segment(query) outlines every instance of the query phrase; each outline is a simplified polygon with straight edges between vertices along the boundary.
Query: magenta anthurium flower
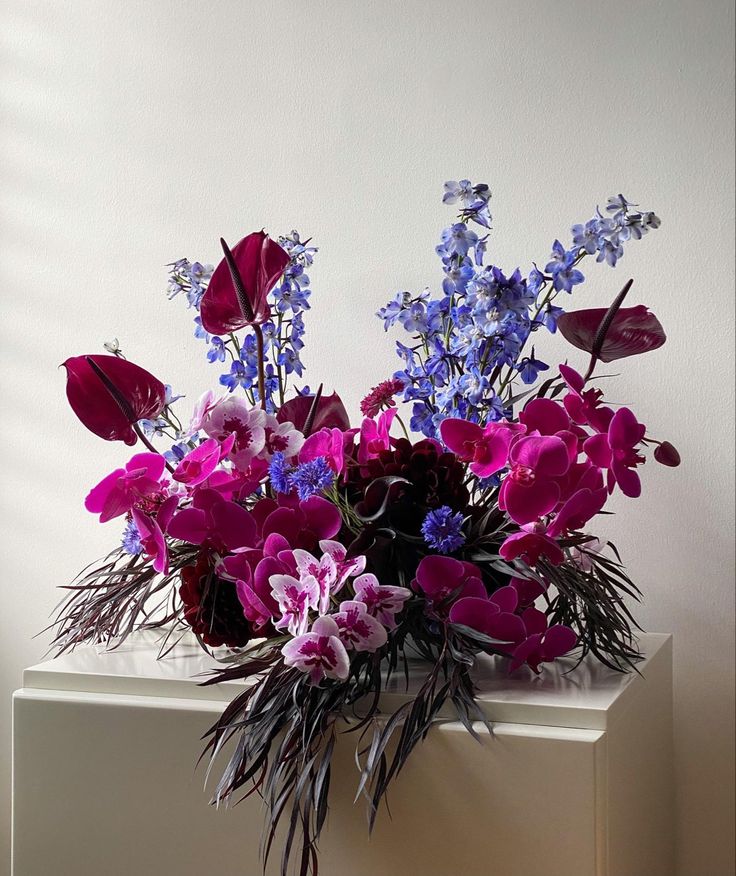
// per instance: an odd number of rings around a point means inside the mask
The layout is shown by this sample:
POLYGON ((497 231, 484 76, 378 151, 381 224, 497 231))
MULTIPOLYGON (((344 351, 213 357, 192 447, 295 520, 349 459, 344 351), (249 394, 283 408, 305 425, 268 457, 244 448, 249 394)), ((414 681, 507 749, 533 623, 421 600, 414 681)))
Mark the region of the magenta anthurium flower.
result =
POLYGON ((211 437, 223 443, 232 435, 236 436, 228 456, 239 470, 246 470, 254 459, 263 451, 265 445, 267 416, 263 409, 250 407, 244 399, 230 396, 225 398, 208 410, 202 421, 202 429, 211 437))
POLYGON ((141 419, 156 419, 164 409, 166 392, 164 384, 144 369, 124 359, 110 355, 89 355, 68 358, 63 364, 67 372, 66 392, 69 403, 74 412, 87 429, 105 440, 120 440, 129 445, 135 444, 137 439, 133 426, 141 419))
POLYGON ((331 616, 317 618, 312 625, 311 631, 298 636, 283 646, 282 653, 286 665, 293 666, 310 675, 311 683, 317 686, 323 678, 346 680, 349 674, 349 659, 346 649, 339 637, 339 628, 331 616))
POLYGON ((506 562, 511 562, 516 559, 521 559, 532 567, 536 566, 540 558, 544 557, 553 565, 560 565, 564 560, 564 553, 555 540, 551 538, 544 532, 528 531, 521 530, 508 536, 499 548, 499 554, 506 562))
POLYGON ((266 297, 283 272, 290 259, 285 250, 260 230, 247 236, 232 248, 232 256, 241 278, 250 313, 244 313, 226 258, 217 265, 202 299, 200 311, 203 329, 214 335, 221 335, 236 331, 248 325, 264 323, 272 316, 266 297))
POLYGON ((502 423, 490 423, 484 427, 468 421, 456 418, 447 418, 440 425, 440 432, 443 442, 459 459, 470 463, 469 469, 479 477, 488 477, 505 467, 511 444, 515 437, 527 430, 523 424, 502 423))
MULTIPOLYGON (((330 396, 322 395, 318 402, 311 429, 312 433, 325 428, 337 428, 344 431, 350 428, 349 418, 346 410, 338 394, 333 392, 330 396)), ((277 419, 281 422, 292 422, 297 430, 303 431, 314 401, 314 396, 306 395, 299 395, 283 404, 276 414, 277 419)))
POLYGON ((144 497, 152 495, 161 489, 160 481, 165 465, 163 456, 153 453, 141 453, 133 456, 126 464, 125 468, 117 469, 107 476, 90 491, 85 500, 85 508, 89 511, 100 515, 99 519, 102 523, 128 512, 144 497))
POLYGON ((297 578, 290 575, 275 574, 270 577, 270 584, 272 593, 278 604, 281 615, 274 623, 275 628, 281 630, 287 629, 294 636, 305 633, 309 625, 309 610, 318 608, 320 595, 318 582, 313 576, 309 575, 297 578))
POLYGON ((412 586, 426 596, 433 608, 450 600, 455 601, 460 598, 473 596, 486 597, 486 591, 479 568, 471 563, 440 555, 430 555, 423 558, 419 563, 412 586))
MULTIPOLYGON (((666 340, 665 332, 655 315, 643 305, 619 309, 613 319, 598 356, 601 361, 608 362, 654 350, 662 346, 666 340)), ((593 353, 593 342, 604 318, 608 311, 606 307, 562 313, 557 323, 560 332, 572 345, 589 353, 593 353)))
POLYGON ((393 421, 398 412, 396 408, 389 408, 381 413, 376 420, 365 417, 361 423, 358 451, 358 462, 364 464, 379 455, 381 451, 391 449, 390 429, 393 421))
POLYGON ((527 436, 516 441, 511 448, 509 455, 510 472, 503 480, 499 494, 499 508, 506 511, 510 518, 521 525, 532 522, 553 510, 560 498, 560 488, 555 478, 565 475, 570 465, 569 451, 565 441, 556 436, 527 436))
POLYGON ((584 450, 593 464, 599 467, 608 469, 609 492, 617 483, 625 496, 636 498, 641 492, 640 478, 635 470, 636 466, 645 462, 644 457, 635 450, 646 433, 646 427, 637 421, 635 415, 627 408, 620 408, 613 417, 606 434, 596 434, 584 442, 584 450))
POLYGON ((222 444, 216 439, 212 438, 208 439, 186 455, 178 464, 172 476, 174 480, 192 487, 200 484, 207 480, 214 472, 220 461, 230 453, 236 440, 234 432, 222 444))
POLYGON ((401 612, 405 603, 411 596, 411 591, 406 588, 392 585, 380 585, 376 576, 371 573, 366 573, 356 578, 353 584, 357 600, 364 604, 369 614, 378 619, 386 629, 393 630, 397 627, 396 615, 401 612))
POLYGON ((163 532, 166 528, 173 512, 177 505, 179 499, 175 496, 171 496, 161 505, 155 518, 136 508, 132 508, 132 518, 139 534, 144 553, 152 562, 153 569, 164 575, 168 574, 169 569, 168 558, 168 550, 163 532))
POLYGON ((340 604, 338 612, 331 616, 339 627, 339 636, 346 649, 373 653, 387 642, 387 631, 378 620, 369 613, 366 605, 359 601, 345 601, 340 604))

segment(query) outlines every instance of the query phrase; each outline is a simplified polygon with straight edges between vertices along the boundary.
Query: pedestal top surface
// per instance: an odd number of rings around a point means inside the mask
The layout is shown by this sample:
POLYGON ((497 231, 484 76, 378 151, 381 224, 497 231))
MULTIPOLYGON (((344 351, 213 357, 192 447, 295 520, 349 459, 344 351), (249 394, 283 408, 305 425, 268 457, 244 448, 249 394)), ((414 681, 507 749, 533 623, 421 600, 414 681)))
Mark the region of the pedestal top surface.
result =
MULTIPOLYGON (((604 730, 632 698, 643 692, 650 681, 671 659, 671 636, 663 634, 645 634, 640 637, 640 648, 646 656, 638 665, 639 673, 616 673, 590 657, 573 669, 575 658, 563 658, 544 666, 537 677, 527 667, 508 676, 506 660, 482 655, 474 672, 480 703, 488 719, 501 722, 604 730)), ((161 643, 161 633, 136 633, 117 648, 107 651, 104 647, 83 646, 72 652, 30 667, 24 671, 24 688, 102 694, 228 702, 245 682, 231 682, 205 687, 201 685, 210 671, 224 665, 203 651, 192 637, 186 635, 167 656, 158 659, 161 643)), ((382 710, 391 712, 410 696, 425 677, 421 661, 410 660, 409 688, 402 670, 392 677, 381 700, 382 710)))

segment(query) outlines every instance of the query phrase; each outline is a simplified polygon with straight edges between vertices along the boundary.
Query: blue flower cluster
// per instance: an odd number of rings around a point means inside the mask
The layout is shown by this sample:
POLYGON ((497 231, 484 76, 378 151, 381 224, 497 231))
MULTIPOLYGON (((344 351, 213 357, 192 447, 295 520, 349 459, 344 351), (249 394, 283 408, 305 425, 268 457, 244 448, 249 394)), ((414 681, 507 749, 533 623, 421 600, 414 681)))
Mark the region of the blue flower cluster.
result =
POLYGON ((393 375, 403 384, 402 401, 412 403, 411 430, 436 438, 440 422, 447 417, 458 417, 481 423, 497 420, 510 414, 512 384, 516 377, 531 385, 549 366, 533 355, 522 355, 530 334, 542 327, 554 333, 563 308, 553 302, 561 292, 569 293, 585 279, 577 264, 588 255, 597 255, 597 260, 615 267, 626 241, 639 238, 661 223, 655 213, 639 211, 621 195, 609 198, 606 209, 584 225, 574 225, 572 243, 567 249, 556 239, 550 258, 542 272, 535 265, 525 278, 518 268, 509 276, 496 266, 484 264, 488 235, 479 235, 468 223, 490 229, 489 187, 465 180, 445 182, 444 203, 460 205, 458 221, 443 230, 436 250, 443 268, 442 294, 435 296, 427 289, 417 295, 401 291, 377 314, 387 330, 398 322, 412 337, 411 344, 397 342, 396 348, 404 367, 393 375))
POLYGON ((455 513, 449 506, 443 506, 431 511, 427 514, 421 528, 422 534, 427 545, 441 553, 451 553, 459 549, 465 542, 465 536, 462 531, 463 519, 463 514, 459 512, 455 513))
POLYGON ((269 477, 273 490, 278 493, 289 493, 296 490, 299 499, 303 501, 330 488, 334 482, 335 474, 323 455, 294 466, 287 463, 283 453, 279 451, 273 454, 269 466, 269 477))
MULTIPOLYGON (((300 355, 304 345, 303 337, 305 333, 304 312, 310 309, 310 279, 306 269, 312 265, 317 248, 309 245, 309 241, 302 242, 298 231, 293 231, 288 235, 278 237, 278 242, 291 257, 279 284, 268 294, 274 318, 261 326, 264 338, 266 411, 272 412, 282 403, 289 375, 303 376, 304 367, 300 355)), ((240 342, 236 337, 224 338, 210 335, 202 325, 201 318, 198 314, 194 319, 194 336, 207 344, 206 357, 210 363, 226 363, 230 359, 229 370, 220 376, 219 381, 230 393, 242 388, 253 404, 260 402, 257 384, 257 351, 255 335, 250 331, 240 342)), ((170 265, 168 292, 169 299, 183 292, 190 307, 199 312, 201 300, 213 271, 212 266, 181 259, 170 265)))
POLYGON ((127 523, 122 535, 121 545, 124 552, 134 556, 142 553, 143 549, 140 534, 132 518, 127 523))

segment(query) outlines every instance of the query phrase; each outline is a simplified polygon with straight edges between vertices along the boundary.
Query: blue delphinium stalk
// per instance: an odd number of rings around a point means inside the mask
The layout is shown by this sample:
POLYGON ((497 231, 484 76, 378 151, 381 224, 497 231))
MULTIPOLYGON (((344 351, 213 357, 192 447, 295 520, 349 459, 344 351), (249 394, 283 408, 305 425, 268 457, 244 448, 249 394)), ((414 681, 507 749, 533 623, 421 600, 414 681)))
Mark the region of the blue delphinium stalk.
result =
POLYGON ((451 415, 483 424, 509 414, 514 379, 532 384, 549 366, 532 355, 522 355, 532 333, 543 327, 554 334, 563 309, 554 301, 561 293, 570 294, 585 278, 578 265, 587 255, 614 267, 623 252, 623 244, 630 239, 638 239, 661 223, 655 213, 643 212, 621 195, 610 197, 603 215, 599 210, 587 223, 573 226, 570 247, 556 239, 543 272, 535 264, 525 278, 518 269, 508 275, 495 265, 484 265, 488 234, 479 237, 468 223, 490 229, 489 190, 485 184, 474 185, 468 180, 446 182, 443 202, 459 206, 458 221, 444 229, 437 249, 444 276, 440 297, 425 290, 416 295, 400 291, 378 314, 386 330, 398 323, 413 337, 409 344, 396 343, 402 367, 394 376, 403 385, 402 400, 412 404, 411 429, 436 438, 441 421, 451 415))
POLYGON ((455 513, 449 506, 443 506, 431 511, 427 514, 421 528, 422 534, 427 545, 431 548, 441 553, 451 553, 459 549, 464 543, 466 539, 462 531, 463 515, 459 512, 455 513))

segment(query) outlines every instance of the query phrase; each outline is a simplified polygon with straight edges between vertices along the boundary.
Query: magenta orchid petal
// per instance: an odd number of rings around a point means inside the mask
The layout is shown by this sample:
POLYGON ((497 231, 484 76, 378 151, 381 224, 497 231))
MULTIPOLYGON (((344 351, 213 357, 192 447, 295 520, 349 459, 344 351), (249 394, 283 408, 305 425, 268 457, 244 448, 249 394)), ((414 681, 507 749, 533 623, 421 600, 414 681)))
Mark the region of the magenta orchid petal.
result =
POLYGON ((600 468, 606 468, 610 465, 612 456, 611 449, 609 445, 607 435, 603 434, 596 434, 585 441, 583 447, 584 451, 592 463, 600 468))
POLYGON ((641 482, 639 476, 633 468, 628 468, 624 461, 614 458, 612 461, 610 471, 619 487, 624 495, 630 498, 638 498, 641 494, 641 482))
POLYGON ((248 582, 238 578, 236 582, 236 591, 245 616, 252 625, 254 630, 258 631, 264 628, 272 619, 272 614, 268 607, 248 582))
POLYGON ((356 578, 353 585, 357 599, 365 605, 369 614, 377 618, 383 626, 390 630, 394 630, 397 624, 396 615, 401 612, 405 603, 411 596, 411 591, 406 588, 390 585, 380 585, 374 574, 366 573, 356 578))
POLYGON ((100 522, 105 522, 131 510, 136 502, 161 490, 159 481, 163 472, 165 461, 161 455, 147 452, 133 455, 123 469, 118 469, 107 476, 90 491, 85 500, 85 509, 100 515, 100 522))
POLYGON ((502 486, 504 507, 509 517, 517 523, 523 525, 533 522, 554 509, 560 497, 560 488, 558 484, 550 480, 539 480, 527 486, 515 480, 510 476, 504 482, 502 486))
POLYGON ((144 553, 148 559, 152 560, 152 565, 154 570, 164 575, 168 574, 169 566, 167 545, 163 534, 156 520, 136 508, 132 508, 132 517, 139 534, 144 553))
POLYGON ((585 380, 578 372, 569 366, 562 364, 559 367, 560 374, 569 388, 573 390, 575 394, 579 394, 583 389, 585 385, 585 380))
POLYGON ((206 514, 203 510, 194 508, 187 508, 180 511, 172 517, 168 527, 168 533, 172 538, 197 545, 202 544, 207 537, 208 533, 206 514))
POLYGON ((319 496, 313 496, 300 503, 300 510, 304 516, 307 528, 316 536, 317 540, 324 539, 330 539, 337 535, 342 525, 342 520, 339 510, 334 504, 319 496))
POLYGON ((512 653, 512 658, 509 667, 510 673, 521 667, 524 663, 529 662, 534 671, 538 673, 538 661, 535 660, 535 655, 538 654, 541 644, 543 634, 537 633, 531 635, 520 643, 517 646, 512 653))
POLYGON ((517 590, 519 606, 531 606, 537 598, 546 592, 546 588, 540 581, 533 579, 526 579, 515 577, 511 579, 509 586, 513 586, 517 590))
POLYGON ((490 601, 498 607, 501 612, 512 612, 516 611, 519 599, 518 592, 513 586, 508 585, 498 589, 489 597, 490 601))
POLYGON ((547 528, 547 535, 555 538, 567 531, 582 529, 589 520, 601 511, 607 499, 607 490, 603 487, 597 490, 581 489, 577 491, 567 500, 556 514, 554 519, 547 528))
POLYGON ((499 548, 499 555, 508 562, 518 559, 522 559, 530 566, 535 566, 541 557, 545 557, 552 565, 560 565, 564 560, 564 553, 555 540, 544 534, 521 531, 508 536, 499 548))
POLYGON ((552 477, 564 475, 569 467, 569 460, 567 446, 563 440, 555 436, 527 436, 519 439, 511 449, 509 457, 511 462, 516 466, 523 467, 543 476, 552 477))
POLYGON ((569 627, 564 625, 554 625, 548 629, 544 635, 542 649, 542 656, 544 661, 550 661, 567 653, 575 647, 577 643, 577 636, 573 630, 569 627))
POLYGON ((612 450, 627 450, 638 444, 646 433, 646 428, 643 424, 639 423, 631 410, 625 407, 619 409, 612 419, 608 429, 608 440, 612 450))
POLYGON ((523 410, 519 415, 519 419, 527 428, 528 432, 537 431, 542 435, 553 435, 558 432, 570 429, 570 417, 563 406, 551 399, 543 398, 537 398, 527 403, 523 410))
POLYGON ((443 443, 462 461, 473 461, 476 445, 483 437, 483 428, 477 424, 458 418, 447 418, 440 423, 440 433, 443 443))
POLYGON ((339 629, 339 636, 346 649, 372 653, 379 649, 387 642, 387 632, 381 623, 369 613, 366 605, 359 601, 343 601, 339 607, 339 611, 332 616, 339 629))
POLYGON ((225 548, 229 550, 242 547, 251 547, 255 546, 257 532, 255 523, 249 511, 236 503, 224 499, 211 508, 211 530, 218 535, 225 548))
POLYGON ((491 635, 490 628, 490 619, 498 615, 500 611, 499 606, 486 598, 472 597, 464 597, 457 600, 451 607, 449 615, 449 621, 454 624, 462 625, 486 635, 491 635))
MULTIPOLYGON (((185 456, 178 464, 172 476, 174 480, 189 486, 196 486, 207 480, 214 471, 219 463, 221 455, 220 443, 214 438, 209 438, 185 456)), ((229 439, 231 449, 235 437, 231 435, 229 439)))
POLYGON ((547 617, 542 611, 530 606, 522 612, 521 617, 526 630, 527 636, 543 633, 547 630, 547 617))
POLYGON ((292 636, 298 636, 305 633, 309 624, 309 609, 316 609, 319 601, 319 588, 317 580, 311 576, 296 578, 290 575, 276 574, 271 576, 270 581, 271 592, 277 602, 281 616, 274 623, 274 627, 279 630, 287 629, 292 636))
POLYGON ((164 410, 166 393, 164 384, 143 368, 127 360, 111 355, 89 355, 68 358, 63 364, 67 373, 66 394, 73 411, 86 428, 105 440, 111 441, 120 440, 129 445, 136 444, 137 438, 133 427, 140 419, 155 419, 164 410), (105 381, 113 387, 122 403, 118 402, 105 381))

